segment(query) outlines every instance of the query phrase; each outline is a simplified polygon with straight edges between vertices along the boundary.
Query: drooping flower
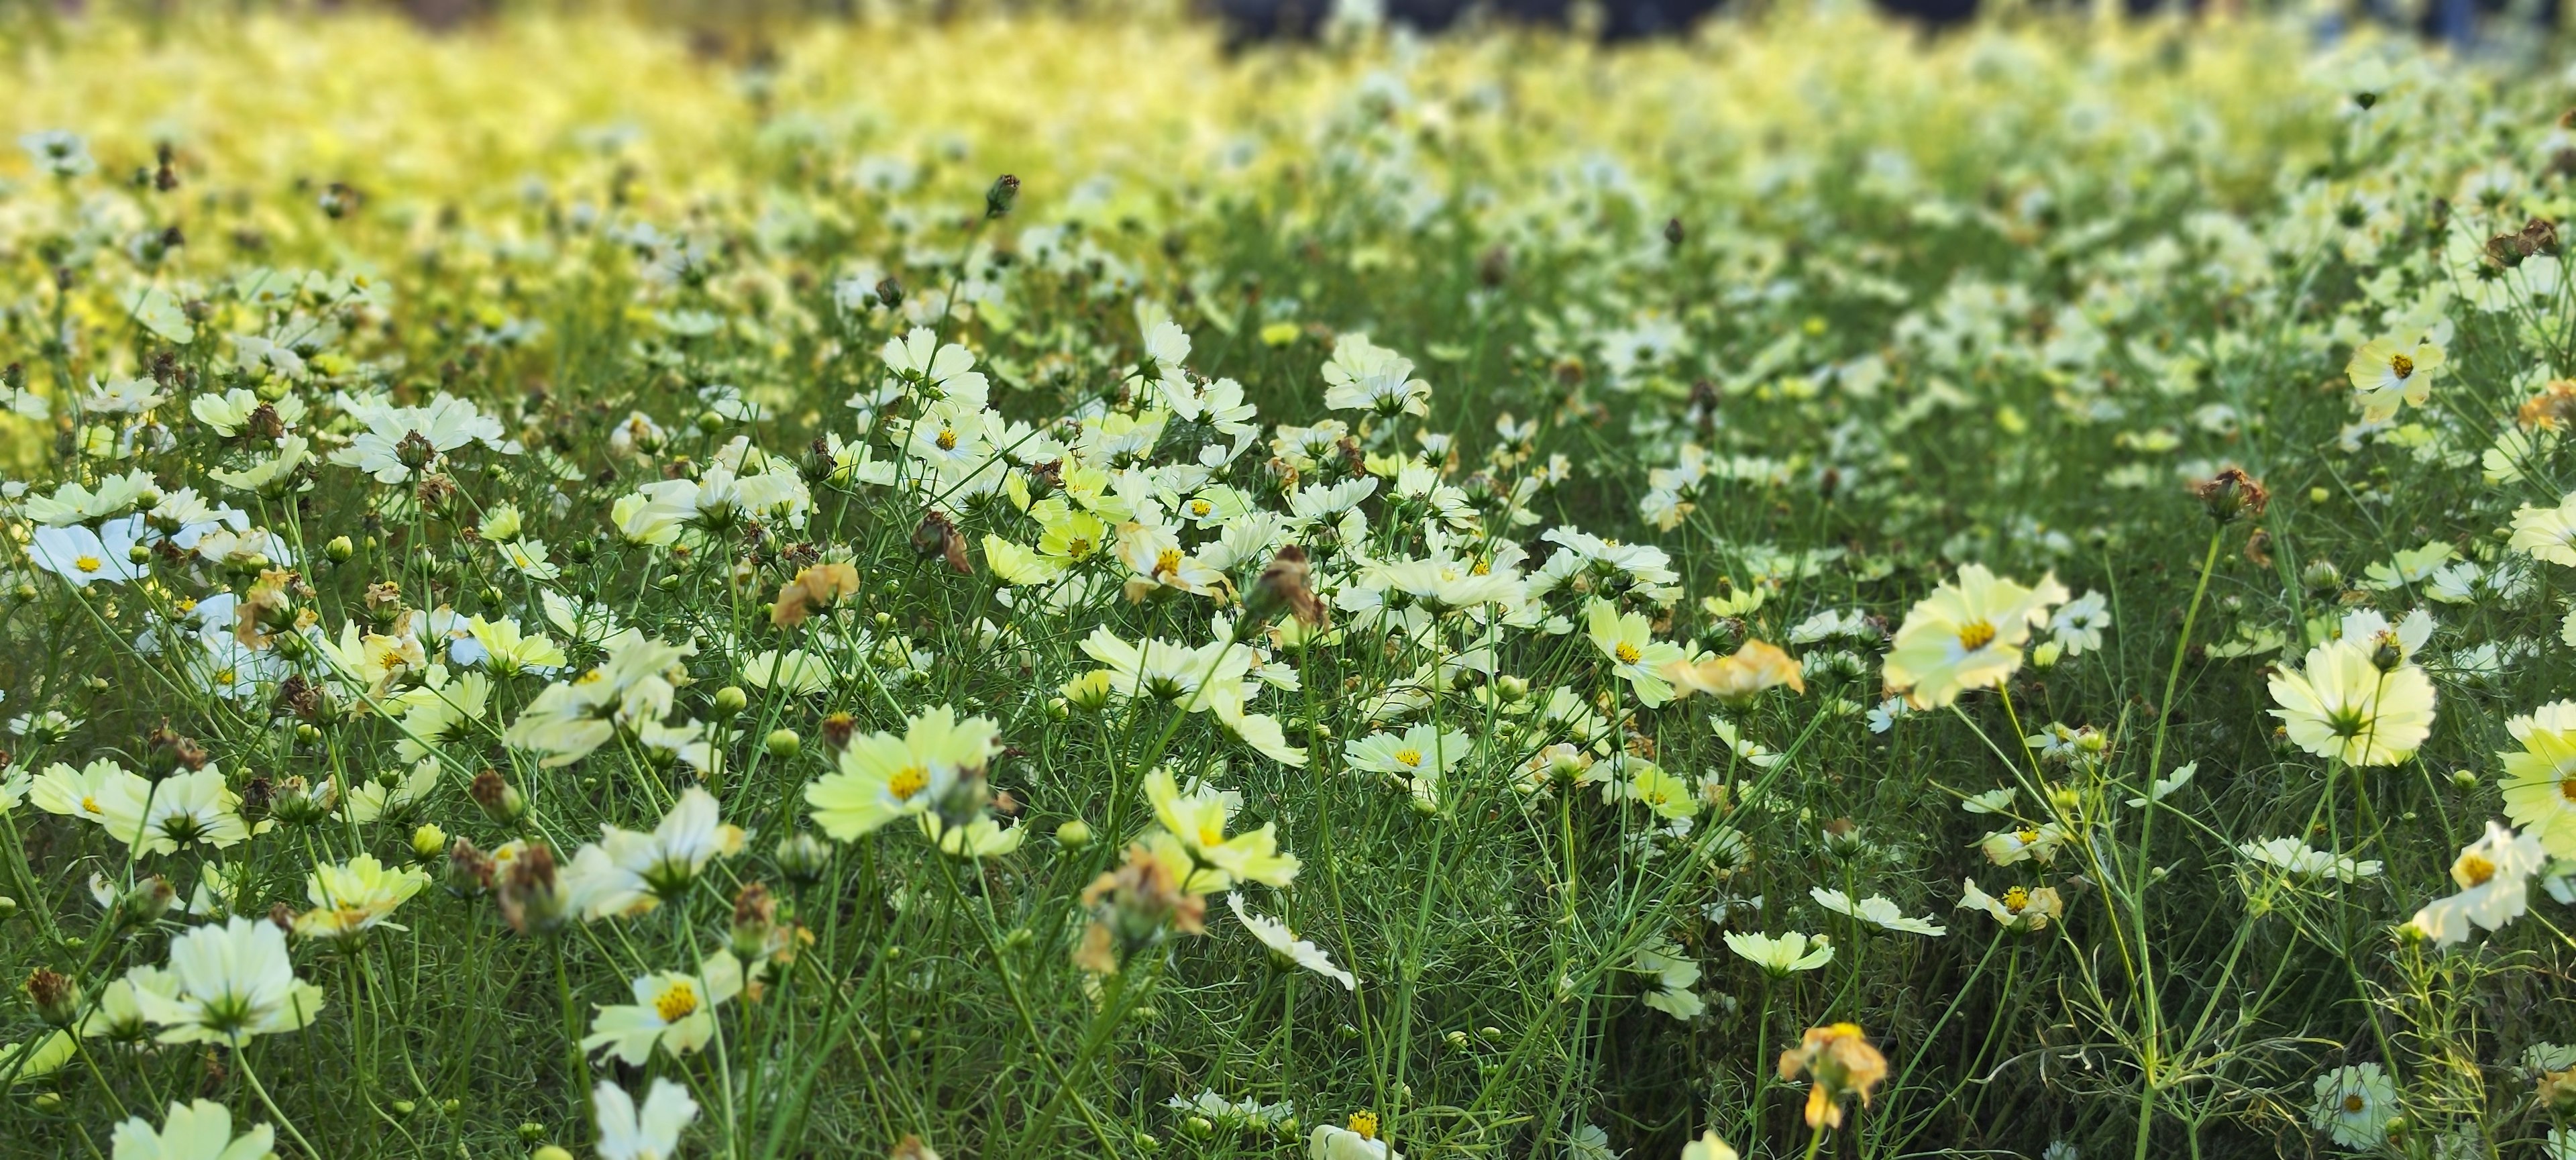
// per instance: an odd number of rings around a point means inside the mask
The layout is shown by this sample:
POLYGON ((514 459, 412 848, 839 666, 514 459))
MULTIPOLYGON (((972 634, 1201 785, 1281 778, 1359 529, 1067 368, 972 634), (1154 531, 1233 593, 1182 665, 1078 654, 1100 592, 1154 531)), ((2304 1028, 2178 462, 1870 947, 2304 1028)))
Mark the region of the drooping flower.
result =
POLYGON ((1792 974, 1821 968, 1833 959, 1835 950, 1824 938, 1794 932, 1776 936, 1770 936, 1749 932, 1731 932, 1724 936, 1725 944, 1734 952, 1775 978, 1785 978, 1792 974))
POLYGON ((2052 886, 2033 890, 2017 885, 2007 889, 2000 898, 1989 895, 1977 886, 1973 879, 1966 879, 1959 908, 1985 911, 2008 930, 2034 932, 2045 929, 2050 921, 2063 912, 2059 893, 2052 886))
POLYGON ((2526 911, 2529 879, 2549 862, 2538 837, 2516 834, 2510 827, 2490 820, 2485 835, 2462 850, 2449 871, 2460 891, 2429 903, 2411 918, 2409 925, 2441 946, 2465 941, 2473 927, 2498 930, 2526 911))
POLYGON ((1801 695, 1806 691, 1802 671, 1797 660, 1778 647, 1759 640, 1748 640, 1731 656, 1708 655, 1696 661, 1679 661, 1666 665, 1661 673, 1685 696, 1694 692, 1706 692, 1730 704, 1743 704, 1768 688, 1785 685, 1801 695))
POLYGON ((1854 902, 1845 892, 1816 887, 1810 890, 1810 897, 1827 910, 1857 918, 1892 931, 1937 937, 1946 934, 1946 929, 1934 922, 1930 916, 1919 918, 1906 917, 1896 903, 1882 895, 1876 895, 1854 902))
POLYGON ((1287 962, 1341 983, 1348 990, 1356 990, 1358 981, 1352 973, 1335 965, 1327 952, 1310 941, 1298 938, 1284 923, 1249 911, 1239 892, 1229 892, 1227 902, 1237 919, 1260 941, 1276 955, 1287 962))
POLYGON ((1803 1115, 1810 1128, 1839 1128, 1844 1121, 1843 1098, 1856 1095, 1864 1107, 1870 1102, 1873 1087, 1886 1077, 1887 1067, 1884 1057, 1866 1039, 1860 1027, 1849 1022, 1808 1029, 1799 1046, 1782 1052, 1777 1071, 1784 1082, 1805 1074, 1812 1080, 1803 1115))
POLYGON ((1225 831, 1238 802, 1225 793, 1203 785, 1184 792, 1168 768, 1158 768, 1147 775, 1144 789, 1162 829, 1147 836, 1143 844, 1163 863, 1182 892, 1201 895, 1226 890, 1245 880, 1283 887, 1293 881, 1301 864, 1294 855, 1278 852, 1275 822, 1230 838, 1225 831))

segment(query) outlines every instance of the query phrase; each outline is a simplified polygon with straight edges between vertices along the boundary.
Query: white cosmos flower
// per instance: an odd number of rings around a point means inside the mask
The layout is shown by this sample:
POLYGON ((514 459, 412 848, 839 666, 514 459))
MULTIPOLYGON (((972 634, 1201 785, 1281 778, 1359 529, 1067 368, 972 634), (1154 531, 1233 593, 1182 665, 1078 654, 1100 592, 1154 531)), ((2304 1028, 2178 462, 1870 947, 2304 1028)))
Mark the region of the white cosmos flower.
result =
POLYGON ((641 1108, 626 1091, 607 1079, 599 1082, 593 1094, 600 1140, 596 1146, 602 1160, 669 1160, 678 1155, 680 1134, 698 1116, 699 1108, 682 1085, 656 1077, 641 1108))
POLYGON ((170 944, 168 970, 176 984, 168 993, 138 984, 132 996, 146 1019, 166 1028, 159 1037, 164 1042, 216 1041, 237 1045, 255 1035, 296 1030, 312 1021, 325 1003, 321 988, 295 978, 284 933, 273 923, 236 916, 220 926, 200 926, 176 936, 170 944))
POLYGON ((148 566, 131 559, 132 550, 145 534, 144 518, 137 515, 109 521, 96 531, 84 526, 37 527, 27 548, 30 561, 42 569, 62 577, 74 587, 86 588, 92 581, 129 582, 148 574, 148 566))
POLYGON ((691 787, 651 833, 641 833, 603 824, 601 841, 581 846, 565 874, 572 905, 588 918, 640 913, 685 890, 713 857, 738 854, 745 840, 741 828, 721 822, 718 803, 705 790, 691 787))
POLYGON ((2451 876, 2460 892, 2432 901, 2414 915, 2409 924, 2441 946, 2465 941, 2472 927, 2498 930, 2527 909, 2528 880, 2549 861, 2538 837, 2518 834, 2504 824, 2490 820, 2485 835, 2464 849, 2452 865, 2451 876))
POLYGON ((1234 914, 1253 935, 1274 953, 1295 965, 1339 982, 1348 990, 1356 990, 1358 980, 1350 972, 1335 965, 1327 952, 1310 941, 1298 938, 1285 924, 1250 911, 1238 892, 1228 892, 1227 903, 1234 914))
POLYGON ((170 1103, 164 1125, 157 1131, 140 1115, 127 1119, 114 1129, 112 1160, 256 1160, 272 1154, 274 1135, 272 1127, 262 1124, 237 1137, 233 1133, 233 1118, 226 1106, 200 1098, 188 1104, 170 1103))
POLYGON ((1907 918, 1894 902, 1880 894, 1855 902, 1842 892, 1818 887, 1811 889, 1811 898, 1825 909, 1857 918, 1889 930, 1936 937, 1946 934, 1946 929, 1932 921, 1931 917, 1907 918))

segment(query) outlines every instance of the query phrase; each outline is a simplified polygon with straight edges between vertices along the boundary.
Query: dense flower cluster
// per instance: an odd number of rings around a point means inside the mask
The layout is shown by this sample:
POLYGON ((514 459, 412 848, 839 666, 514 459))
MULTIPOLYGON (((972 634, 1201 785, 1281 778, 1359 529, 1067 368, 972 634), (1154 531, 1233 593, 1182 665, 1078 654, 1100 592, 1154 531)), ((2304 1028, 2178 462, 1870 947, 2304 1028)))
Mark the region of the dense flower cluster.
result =
POLYGON ((2317 44, 2288 24, 1990 24, 1930 43, 1856 15, 1788 15, 1615 50, 1518 30, 1426 40, 1345 18, 1319 43, 1226 52, 1199 26, 1031 17, 733 26, 733 42, 610 19, 515 17, 445 39, 369 15, 137 24, 44 11, 0 77, 20 149, 0 170, 0 967, 24 985, 0 1014, 0 1136, 66 1156, 863 1155, 1735 1155, 2264 1151, 2293 1135, 2357 1154, 2566 1153, 2576 890, 2576 491, 2576 308, 2556 229, 2576 201, 2564 82, 2497 78, 2392 42, 2317 44))

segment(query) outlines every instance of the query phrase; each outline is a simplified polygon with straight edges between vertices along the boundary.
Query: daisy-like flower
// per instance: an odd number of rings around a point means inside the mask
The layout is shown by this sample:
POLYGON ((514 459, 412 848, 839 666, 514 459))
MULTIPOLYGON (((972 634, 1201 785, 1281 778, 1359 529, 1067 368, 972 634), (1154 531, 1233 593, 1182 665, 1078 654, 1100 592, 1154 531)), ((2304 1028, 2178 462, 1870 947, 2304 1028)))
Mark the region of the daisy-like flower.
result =
POLYGON ((1724 935, 1724 942, 1732 951, 1776 979, 1783 979, 1792 974, 1821 968, 1833 959, 1836 950, 1822 937, 1793 932, 1777 936, 1746 932, 1735 932, 1724 935))
POLYGON ((1245 928, 1282 960, 1340 983, 1348 990, 1356 990, 1358 980, 1349 972, 1335 965, 1327 952, 1310 941, 1298 938, 1284 923, 1249 911, 1239 892, 1228 892, 1228 906, 1245 928))
POLYGON ((2518 508, 2513 517, 2508 548, 2528 554, 2535 559, 2564 566, 2576 567, 2576 493, 2570 493, 2555 507, 2524 505, 2518 508))
POLYGON ((199 1098, 188 1104, 170 1103, 163 1126, 157 1131, 141 1116, 128 1118, 114 1129, 112 1160, 258 1160, 273 1153, 274 1129, 263 1123, 236 1137, 231 1112, 221 1104, 199 1098))
POLYGON ((1386 775, 1426 802, 1437 803, 1443 779, 1473 748, 1473 737, 1462 731, 1443 732, 1431 724, 1416 724, 1400 735, 1381 732, 1345 743, 1344 756, 1350 769, 1386 775))
POLYGON ((718 1032, 714 1009, 742 992, 744 981, 741 965, 728 951, 719 950, 707 957, 697 973, 662 971, 636 978, 632 985, 635 1004, 598 1006, 590 1033, 580 1043, 584 1051, 606 1050, 630 1066, 642 1066, 658 1046, 676 1058, 701 1049, 718 1032))
POLYGON ((1232 796, 1203 785, 1184 793, 1169 770, 1159 767, 1147 776, 1144 789, 1162 829, 1144 839, 1148 849, 1164 866, 1185 894, 1203 895, 1227 889, 1244 880, 1282 887, 1293 881, 1301 864, 1296 856, 1278 852, 1275 823, 1266 823, 1257 830, 1229 837, 1225 831, 1238 802, 1232 796))
POLYGON ((1946 928, 1935 923, 1929 915, 1919 918, 1907 918, 1894 902, 1882 895, 1875 895, 1857 902, 1841 891, 1816 887, 1811 889, 1811 898, 1827 910, 1857 918, 1892 931, 1937 937, 1946 934, 1946 928))
POLYGON ((671 1160, 678 1155, 680 1135, 698 1115, 700 1109, 682 1085, 656 1077, 641 1108, 623 1088, 608 1080, 599 1081, 593 1096, 599 1135, 597 1150, 602 1160, 671 1160))
POLYGON ((1643 613, 1620 614, 1612 602, 1596 599, 1588 606, 1587 619, 1590 639, 1612 666, 1613 675, 1628 682, 1640 703, 1652 709, 1671 700, 1675 687, 1662 674, 1670 666, 1687 660, 1687 655, 1679 646, 1654 639, 1649 619, 1643 613))
POLYGON ((1363 1111, 1350 1114, 1345 1128, 1319 1123, 1309 1135, 1308 1160, 1403 1160, 1403 1154, 1392 1150, 1388 1143, 1378 1138, 1379 1120, 1375 1114, 1363 1111))
POLYGON ((2052 864, 2057 849, 2068 839, 2065 830, 2057 823, 2051 822, 2035 826, 2027 826, 1991 833, 1978 843, 1979 848, 1994 865, 2007 866, 2026 861, 2035 861, 2043 865, 2052 864))
POLYGON ((229 789, 220 770, 211 764, 199 770, 181 772, 101 801, 105 811, 99 820, 110 836, 134 848, 138 854, 168 854, 188 846, 201 844, 219 849, 235 845, 251 836, 252 830, 237 812, 239 797, 229 789))
POLYGON ((1129 521, 1118 528, 1116 555, 1132 571, 1123 588, 1130 601, 1141 602, 1158 590, 1168 588, 1196 595, 1211 596, 1221 604, 1228 600, 1232 587, 1224 574, 1186 553, 1174 531, 1166 526, 1129 521))
POLYGON ((78 769, 62 762, 51 765, 31 780, 26 796, 38 809, 105 825, 112 807, 121 813, 138 810, 140 800, 150 791, 151 783, 110 759, 99 758, 78 769))
POLYGON ((406 481, 415 471, 426 470, 439 456, 476 441, 510 454, 519 450, 515 442, 505 442, 499 419, 481 414, 475 404, 440 391, 425 407, 395 407, 378 400, 343 399, 343 410, 367 428, 351 437, 349 444, 328 456, 331 463, 354 467, 389 485, 406 481))
POLYGON ((2549 862, 2538 837, 2516 834, 2511 828, 2490 820, 2485 835, 2462 850, 2449 871, 2460 892, 2430 902, 2410 919, 2409 925, 2441 946, 2465 941, 2474 927, 2498 931, 2527 909, 2528 880, 2549 862))
POLYGON ((292 1031, 311 1023, 324 1004, 321 988, 295 978, 284 932, 268 921, 234 917, 221 926, 199 926, 171 940, 167 970, 173 984, 167 991, 137 984, 132 997, 146 1020, 165 1027, 159 1038, 163 1042, 211 1041, 237 1045, 256 1035, 292 1031))
POLYGON ((2507 722, 2508 732, 2524 746, 2520 751, 2498 754, 2505 771, 2502 787, 2504 811, 2519 829, 2539 839, 2550 856, 2576 859, 2576 701, 2558 701, 2507 722))
POLYGON ((133 550, 147 531, 142 515, 108 521, 96 532, 85 526, 38 527, 26 549, 31 563, 62 578, 74 587, 85 588, 94 581, 126 583, 148 575, 148 566, 132 559, 133 550))
POLYGON ((1964 880, 1960 908, 1984 911, 2009 930, 2034 932, 2044 929, 2052 919, 2062 913, 2062 900, 2054 887, 2042 887, 2034 891, 2018 885, 2008 888, 2000 898, 1986 894, 1972 879, 1964 880))
POLYGON ((1364 334, 1339 335, 1330 359, 1321 370, 1328 387, 1323 402, 1328 409, 1369 411, 1389 417, 1399 414, 1427 416, 1431 387, 1424 380, 1412 378, 1413 362, 1392 350, 1374 345, 1364 334))
POLYGON ((565 875, 573 906, 588 918, 638 914, 686 891, 713 857, 734 855, 741 850, 745 837, 741 828, 721 822, 718 802, 702 788, 690 787, 652 833, 638 833, 602 823, 602 840, 580 847, 565 875))
POLYGON ((2087 651, 2099 649, 2103 643, 2103 632, 2112 626, 2106 596, 2096 591, 2089 591, 2056 611, 2048 623, 2052 637, 2068 657, 2080 656, 2087 651))
POLYGON ((946 799, 965 777, 980 772, 1001 747, 998 726, 990 718, 974 717, 959 721, 949 707, 941 705, 910 719, 903 737, 881 731, 854 737, 838 757, 836 771, 809 784, 804 794, 818 826, 832 839, 845 842, 870 833, 896 818, 928 811, 946 799))
POLYGON ((2344 370, 2368 423, 2384 422, 2394 417, 2403 405, 2423 406, 2429 396, 2431 380, 2445 364, 2443 348, 2428 342, 2407 346, 2391 340, 2376 340, 2356 349, 2344 370))
POLYGON ((1084 652, 1107 667, 1109 692, 1128 697, 1148 696, 1185 707, 1190 713, 1212 712, 1220 723, 1251 747, 1282 764, 1301 767, 1307 762, 1307 750, 1287 745, 1284 728, 1273 716, 1246 712, 1244 703, 1250 693, 1245 684, 1256 658, 1252 648, 1222 638, 1192 649, 1163 639, 1146 639, 1130 645, 1104 627, 1095 630, 1081 645, 1084 652))
POLYGON ((2331 878, 2345 883, 2379 875, 2383 867, 2378 860, 2359 860, 2313 849, 2297 839, 2285 837, 2258 842, 2249 841, 2238 846, 2239 853, 2251 860, 2300 878, 2331 878))
POLYGON ((2341 1067, 2320 1077, 2314 1087, 2316 1102, 2311 1114, 2312 1127, 2326 1132, 2336 1144, 2350 1148, 2372 1148, 2387 1141, 2389 1123, 2399 1112, 2395 1083, 2376 1062, 2341 1067))
POLYGON ((1018 824, 1006 824, 987 814, 979 814, 961 825, 951 825, 934 812, 924 812, 917 817, 924 836, 940 851, 953 857, 975 860, 1003 857, 1017 851, 1024 842, 1027 832, 1026 827, 1018 824))
POLYGON ((386 921, 392 912, 429 883, 427 874, 418 867, 387 868, 374 856, 361 854, 340 865, 317 865, 308 877, 308 898, 313 908, 294 918, 295 934, 310 938, 339 939, 353 936, 381 925, 394 926, 386 921))
POLYGON ((2373 646, 2346 638, 2327 642, 2308 652, 2303 671, 2278 670, 2269 681, 2269 691, 2279 707, 2271 712, 2284 722, 2290 741, 2309 753, 2364 767, 2399 764, 2411 756, 2429 735, 2435 708, 2435 688, 2420 668, 2401 660, 2385 670, 2377 663, 2373 646))
POLYGON ((1882 666, 1888 690, 1906 693, 1911 706, 1921 709, 1949 706, 1962 691, 1997 687, 2021 666, 2024 646, 2035 627, 2048 623, 2050 609, 2068 599, 2068 591, 2048 574, 2033 588, 1996 577, 1983 565, 1963 565, 1955 582, 1941 585, 1911 608, 1882 666))
POLYGON ((1700 965, 1674 942, 1640 948, 1636 956, 1635 969, 1654 978, 1656 986, 1643 997, 1644 1004, 1686 1023, 1705 1012, 1706 1002, 1693 990, 1703 976, 1700 965))

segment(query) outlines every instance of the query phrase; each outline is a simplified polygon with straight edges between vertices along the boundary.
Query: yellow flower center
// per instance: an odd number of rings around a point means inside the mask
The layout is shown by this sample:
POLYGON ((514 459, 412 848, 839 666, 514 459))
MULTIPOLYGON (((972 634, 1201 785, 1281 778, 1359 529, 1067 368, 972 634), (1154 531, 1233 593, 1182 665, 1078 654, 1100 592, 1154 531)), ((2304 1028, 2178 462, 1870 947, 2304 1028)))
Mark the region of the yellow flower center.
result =
POLYGON ((1376 1140, 1379 1128, 1379 1118, 1372 1112, 1363 1111, 1351 1114, 1348 1118, 1348 1130, 1360 1136, 1365 1140, 1376 1140))
POLYGON ((1204 847, 1212 847, 1224 845, 1225 839, 1222 822, 1218 820, 1209 820, 1199 826, 1197 835, 1199 844, 1204 847))
POLYGON ((1484 576, 1491 574, 1491 563, 1487 561, 1479 561, 1471 568, 1471 573, 1478 576, 1484 576))
POLYGON ((2576 805, 2576 775, 2560 781, 2559 788, 2562 798, 2572 805, 2576 805))
POLYGON ((940 449, 944 451, 954 450, 959 442, 959 437, 953 429, 944 428, 936 438, 935 442, 940 449))
POLYGON ((1997 635, 1997 629, 1990 623, 1981 619, 1962 626, 1958 634, 1958 639, 1962 649, 1971 652, 1984 647, 1994 641, 1997 635))
POLYGON ((76 569, 84 573, 95 573, 101 571, 104 562, 98 557, 84 554, 76 558, 75 563, 76 569))
POLYGON ((103 814, 103 810, 94 796, 84 796, 80 804, 83 811, 92 814, 103 814))
POLYGON ((1155 575, 1176 574, 1183 560, 1183 553, 1176 547, 1163 549, 1156 557, 1154 571, 1155 575))
POLYGON ((1192 500, 1190 508, 1193 515, 1197 517, 1204 517, 1210 514, 1213 509, 1212 503, 1204 498, 1192 500))
POLYGON ((2390 357, 2390 369, 2394 376, 2400 379, 2409 378, 2415 369, 2415 363, 2409 356, 2402 354, 2395 354, 2390 357))
POLYGON ((1615 646, 1613 653, 1618 662, 1624 664, 1634 664, 1638 662, 1641 656, 1641 651, 1636 645, 1622 641, 1615 646))
POLYGON ((2357 1114, 2363 1111, 2367 1103, 2359 1093, 2349 1093, 2343 1099, 2342 1106, 2346 1114, 2357 1114))
POLYGON ((216 671, 213 675, 213 679, 217 684, 227 686, 233 685, 237 679, 235 670, 228 668, 216 671))
POLYGON ((657 1015, 664 1023, 674 1023, 694 1013, 700 1005, 694 986, 686 980, 678 980, 670 983, 655 997, 653 1005, 657 1015))
POLYGON ((1418 767, 1422 760, 1422 754, 1418 749, 1407 747, 1398 750, 1394 755, 1395 761, 1409 768, 1418 767))
POLYGON ((1077 558, 1087 556, 1094 550, 1095 546, 1092 540, 1082 537, 1077 537, 1067 540, 1067 555, 1077 558))
POLYGON ((2028 845, 2036 843, 2040 835, 2036 829, 2024 828, 2014 831, 2014 837, 2021 845, 2028 845))
POLYGON ((2029 891, 2024 887, 2017 885, 2008 889, 2000 901, 2009 912, 2019 914, 2027 907, 2029 900, 2029 891))
POLYGON ((926 768, 919 765, 906 765, 895 772, 889 780, 888 791, 899 800, 907 801, 927 788, 930 779, 926 768))
POLYGON ((2462 854, 2453 867, 2454 877, 2469 889, 2485 885, 2495 877, 2498 869, 2493 862, 2485 856, 2473 852, 2462 854))

